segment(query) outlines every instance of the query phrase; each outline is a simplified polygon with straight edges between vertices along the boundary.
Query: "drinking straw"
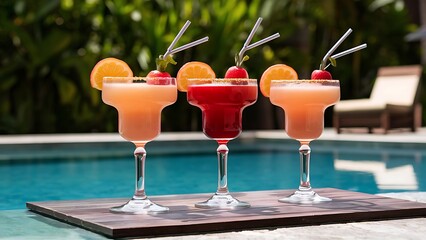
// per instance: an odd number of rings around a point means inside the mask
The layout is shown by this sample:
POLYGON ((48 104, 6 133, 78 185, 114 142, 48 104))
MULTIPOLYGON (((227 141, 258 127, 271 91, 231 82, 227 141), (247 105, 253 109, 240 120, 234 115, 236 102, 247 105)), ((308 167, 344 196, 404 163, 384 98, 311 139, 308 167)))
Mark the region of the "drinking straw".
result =
POLYGON ((247 52, 247 47, 248 47, 254 35, 261 23, 263 19, 264 18, 259 17, 251 31, 246 40, 242 48, 239 53, 239 59, 243 59, 242 58, 244 54, 246 50, 247 52))
POLYGON ((350 27, 347 31, 335 44, 326 54, 322 60, 322 61, 320 65, 320 70, 326 69, 325 68, 325 66, 327 61, 333 53, 338 47, 349 35, 352 31, 352 30, 350 27))
POLYGON ((367 44, 363 43, 365 44, 360 45, 344 51, 337 54, 331 56, 331 58, 332 58, 336 59, 344 56, 354 52, 358 51, 367 47, 367 44))
MULTIPOLYGON (((209 39, 209 37, 205 36, 207 37, 202 38, 184 45, 172 50, 171 50, 169 54, 174 54, 181 51, 192 47, 208 41, 209 39)), ((164 56, 165 58, 165 55, 164 56)))
POLYGON ((205 37, 201 39, 191 42, 175 49, 173 49, 177 42, 181 37, 184 33, 191 23, 188 19, 176 36, 170 45, 165 53, 162 57, 164 60, 168 55, 173 54, 192 47, 208 41, 210 39, 207 37, 205 37))
POLYGON ((258 41, 250 45, 246 48, 246 51, 254 48, 263 44, 267 42, 275 39, 281 36, 280 35, 279 33, 278 33, 276 33, 268 37, 258 41))
MULTIPOLYGON (((337 54, 331 56, 331 58, 336 59, 352 53, 358 51, 367 47, 367 44, 363 43, 365 44, 360 45, 344 51, 337 54)), ((327 69, 330 65, 329 63, 324 69, 327 69)))
POLYGON ((163 56, 163 59, 165 59, 170 53, 177 42, 181 37, 184 33, 191 23, 189 20, 187 20, 183 27, 180 30, 172 42, 163 56))
POLYGON ((258 41, 250 45, 250 43, 254 35, 261 23, 263 19, 264 18, 259 17, 250 33, 245 42, 242 48, 239 53, 239 59, 242 59, 245 52, 256 47, 261 45, 267 42, 277 38, 280 37, 280 33, 276 33, 268 37, 258 41))

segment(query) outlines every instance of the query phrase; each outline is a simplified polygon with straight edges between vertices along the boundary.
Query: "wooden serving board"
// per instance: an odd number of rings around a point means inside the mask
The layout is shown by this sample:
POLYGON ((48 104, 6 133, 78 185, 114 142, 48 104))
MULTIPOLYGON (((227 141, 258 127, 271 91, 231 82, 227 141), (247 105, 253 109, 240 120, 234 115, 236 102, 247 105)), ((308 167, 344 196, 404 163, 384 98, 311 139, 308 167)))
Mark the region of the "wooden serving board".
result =
POLYGON ((211 194, 201 194, 162 196, 152 196, 151 200, 170 208, 170 212, 152 215, 126 215, 110 213, 108 208, 126 203, 127 199, 99 199, 68 201, 34 202, 28 202, 27 206, 31 211, 113 238, 189 234, 208 232, 245 230, 249 229, 288 226, 315 225, 319 224, 353 222, 358 221, 377 220, 426 216, 426 204, 361 193, 329 188, 315 189, 320 195, 332 198, 331 202, 306 205, 285 203, 281 203, 276 200, 291 194, 294 190, 263 191, 232 193, 239 199, 251 203, 252 207, 247 209, 233 210, 223 210, 199 209, 194 207, 194 203, 206 200, 211 194))

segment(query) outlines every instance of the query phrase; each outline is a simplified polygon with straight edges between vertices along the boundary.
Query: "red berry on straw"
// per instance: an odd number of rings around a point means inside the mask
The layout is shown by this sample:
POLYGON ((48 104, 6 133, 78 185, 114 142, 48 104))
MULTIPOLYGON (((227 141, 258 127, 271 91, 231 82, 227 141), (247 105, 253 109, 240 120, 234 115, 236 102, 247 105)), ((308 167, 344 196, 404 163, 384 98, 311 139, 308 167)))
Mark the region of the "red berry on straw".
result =
POLYGON ((227 71, 225 75, 225 78, 249 78, 248 72, 243 68, 241 67, 235 66, 231 66, 227 71))
POLYGON ((324 70, 314 70, 311 75, 311 79, 332 79, 332 75, 328 71, 324 70))

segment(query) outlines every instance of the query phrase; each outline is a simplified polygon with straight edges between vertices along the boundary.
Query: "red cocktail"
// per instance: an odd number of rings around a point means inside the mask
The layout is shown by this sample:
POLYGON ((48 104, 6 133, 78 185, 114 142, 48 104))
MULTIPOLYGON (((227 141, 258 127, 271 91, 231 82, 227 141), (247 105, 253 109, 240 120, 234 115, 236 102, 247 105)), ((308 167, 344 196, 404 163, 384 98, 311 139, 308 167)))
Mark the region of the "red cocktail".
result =
POLYGON ((218 178, 218 188, 215 194, 205 202, 197 203, 196 206, 202 208, 235 208, 250 207, 248 203, 240 201, 231 196, 228 190, 227 175, 227 158, 229 150, 226 145, 229 141, 239 136, 242 131, 242 113, 244 108, 254 103, 257 99, 257 81, 254 79, 190 79, 188 85, 188 89, 187 98, 189 103, 200 108, 202 111, 203 130, 206 136, 217 141, 219 145, 217 150, 219 167, 218 178))
POLYGON ((242 112, 245 107, 254 103, 257 98, 257 84, 237 85, 232 85, 232 81, 220 80, 225 82, 197 85, 189 85, 187 98, 189 103, 200 108, 203 113, 203 130, 205 135, 224 144, 230 140, 238 137, 242 130, 242 112))

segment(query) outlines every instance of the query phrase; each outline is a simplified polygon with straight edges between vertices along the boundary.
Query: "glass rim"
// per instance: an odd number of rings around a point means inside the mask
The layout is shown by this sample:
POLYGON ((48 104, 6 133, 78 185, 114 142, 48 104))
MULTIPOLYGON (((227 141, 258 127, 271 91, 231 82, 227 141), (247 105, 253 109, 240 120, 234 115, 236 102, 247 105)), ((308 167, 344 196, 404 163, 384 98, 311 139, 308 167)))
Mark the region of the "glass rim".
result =
POLYGON ((147 82, 147 80, 153 80, 151 79, 162 80, 174 80, 177 78, 171 77, 113 77, 107 76, 109 77, 103 77, 103 82, 110 83, 131 83, 135 81, 142 81, 147 82))
POLYGON ((272 79, 271 84, 278 84, 293 83, 291 84, 298 83, 317 83, 336 84, 340 84, 340 80, 330 79, 293 79, 291 80, 273 80, 272 79))
MULTIPOLYGON (((219 83, 231 83, 246 82, 251 85, 257 84, 257 79, 247 78, 188 78, 188 85, 198 85, 219 83)), ((239 84, 234 84, 237 85, 239 84)))

